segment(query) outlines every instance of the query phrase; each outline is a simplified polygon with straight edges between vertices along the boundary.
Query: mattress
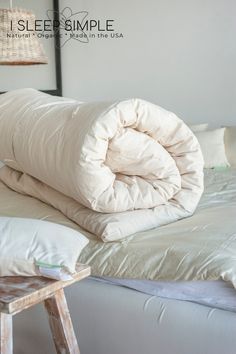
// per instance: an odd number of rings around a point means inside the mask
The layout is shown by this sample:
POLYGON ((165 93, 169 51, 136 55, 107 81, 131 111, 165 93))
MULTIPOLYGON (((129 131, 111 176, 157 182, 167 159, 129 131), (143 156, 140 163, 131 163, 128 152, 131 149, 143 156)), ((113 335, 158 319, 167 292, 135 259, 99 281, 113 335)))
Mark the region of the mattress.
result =
MULTIPOLYGON (((235 330, 236 326, 236 313, 215 309, 185 301, 171 300, 145 294, 126 288, 97 282, 88 278, 67 288, 66 294, 75 330, 80 346, 81 354, 195 354, 235 354, 236 342, 235 330)), ((46 315, 41 305, 35 307, 17 315, 14 319, 14 336, 15 354, 53 354, 54 350, 46 315)))

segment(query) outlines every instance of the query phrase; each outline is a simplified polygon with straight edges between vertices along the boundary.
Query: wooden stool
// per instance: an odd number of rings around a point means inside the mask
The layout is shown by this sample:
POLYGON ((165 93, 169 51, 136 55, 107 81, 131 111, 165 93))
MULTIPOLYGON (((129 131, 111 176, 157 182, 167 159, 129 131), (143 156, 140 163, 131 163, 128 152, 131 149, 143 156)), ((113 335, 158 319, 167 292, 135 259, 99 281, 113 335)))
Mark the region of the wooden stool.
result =
POLYGON ((43 301, 47 311, 51 330, 56 350, 58 354, 79 354, 79 349, 68 308, 63 288, 64 288, 90 275, 90 267, 88 266, 79 264, 77 268, 76 274, 73 275, 73 279, 68 281, 59 281, 43 277, 0 277, 0 354, 13 354, 12 323, 12 316, 43 301))

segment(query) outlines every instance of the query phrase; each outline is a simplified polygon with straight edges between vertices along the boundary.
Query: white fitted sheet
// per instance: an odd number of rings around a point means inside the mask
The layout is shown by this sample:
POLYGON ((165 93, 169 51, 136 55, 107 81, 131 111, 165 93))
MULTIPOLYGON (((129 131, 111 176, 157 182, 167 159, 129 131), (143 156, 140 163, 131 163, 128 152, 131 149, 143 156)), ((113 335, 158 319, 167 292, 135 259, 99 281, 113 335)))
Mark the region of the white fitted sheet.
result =
POLYGON ((236 312, 236 290, 230 283, 223 281, 214 281, 170 282, 164 282, 144 280, 126 279, 103 277, 93 277, 94 280, 128 288, 133 289, 146 294, 160 297, 170 299, 189 301, 215 308, 236 312))

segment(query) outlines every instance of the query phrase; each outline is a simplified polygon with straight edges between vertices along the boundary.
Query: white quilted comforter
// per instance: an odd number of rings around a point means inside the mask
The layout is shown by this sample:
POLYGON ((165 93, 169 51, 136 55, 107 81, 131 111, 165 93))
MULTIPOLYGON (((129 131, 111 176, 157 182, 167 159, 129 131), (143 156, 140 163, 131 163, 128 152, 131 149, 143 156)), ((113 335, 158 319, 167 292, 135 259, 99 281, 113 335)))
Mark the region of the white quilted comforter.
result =
POLYGON ((203 159, 197 139, 190 130, 176 115, 148 102, 136 99, 112 103, 82 103, 69 99, 50 96, 32 89, 25 89, 7 93, 0 96, 0 131, 2 132, 0 142, 0 158, 7 166, 1 169, 1 180, 14 176, 17 183, 13 188, 44 201, 58 209, 85 229, 98 235, 105 241, 113 241, 134 233, 166 224, 191 215, 195 210, 203 190, 203 159))

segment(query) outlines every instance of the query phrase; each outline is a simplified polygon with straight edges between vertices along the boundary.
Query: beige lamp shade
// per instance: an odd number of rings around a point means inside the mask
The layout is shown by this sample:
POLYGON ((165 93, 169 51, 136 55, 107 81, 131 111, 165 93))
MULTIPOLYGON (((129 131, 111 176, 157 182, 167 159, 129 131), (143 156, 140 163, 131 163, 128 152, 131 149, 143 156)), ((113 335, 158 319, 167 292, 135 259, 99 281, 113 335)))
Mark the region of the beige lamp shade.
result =
POLYGON ((26 23, 28 23, 28 28, 34 28, 35 20, 35 15, 30 11, 22 9, 14 8, 8 9, 0 9, 0 65, 24 65, 43 64, 47 64, 48 60, 45 54, 42 46, 38 38, 36 33, 34 31, 30 31, 26 28, 22 31, 19 30, 18 25, 18 21, 22 20, 26 23))

